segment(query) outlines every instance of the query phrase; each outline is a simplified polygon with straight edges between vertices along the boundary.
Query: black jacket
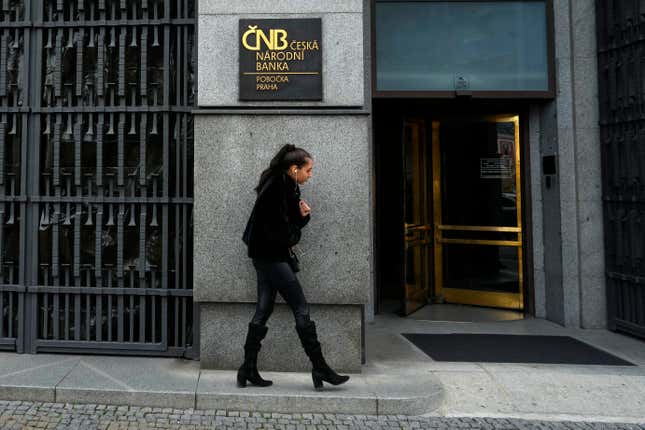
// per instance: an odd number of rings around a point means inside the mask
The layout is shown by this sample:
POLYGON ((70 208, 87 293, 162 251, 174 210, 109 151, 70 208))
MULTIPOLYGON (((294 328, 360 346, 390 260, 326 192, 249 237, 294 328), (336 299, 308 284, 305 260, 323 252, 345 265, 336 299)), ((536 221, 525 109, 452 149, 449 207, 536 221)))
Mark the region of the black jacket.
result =
POLYGON ((269 178, 258 195, 246 228, 244 238, 248 246, 248 257, 275 261, 287 261, 289 254, 289 247, 296 245, 299 241, 301 236, 301 229, 308 223, 310 216, 302 217, 299 210, 300 192, 299 187, 291 177, 285 174, 279 174, 269 178))

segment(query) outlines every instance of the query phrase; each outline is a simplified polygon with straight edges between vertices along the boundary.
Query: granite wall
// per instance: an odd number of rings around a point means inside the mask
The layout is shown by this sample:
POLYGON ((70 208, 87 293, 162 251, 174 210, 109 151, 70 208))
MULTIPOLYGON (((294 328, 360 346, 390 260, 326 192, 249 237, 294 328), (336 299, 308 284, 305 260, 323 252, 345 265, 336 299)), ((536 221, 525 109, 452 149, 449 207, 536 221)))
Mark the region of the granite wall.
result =
MULTIPOLYGON (((365 64, 366 17, 363 0, 326 1, 296 0, 231 2, 220 0, 199 1, 198 36, 198 106, 195 115, 194 296, 200 307, 200 353, 202 367, 228 369, 238 367, 243 357, 243 343, 247 325, 253 313, 256 294, 256 275, 240 238, 255 198, 254 188, 261 172, 284 143, 292 143, 304 148, 315 157, 313 178, 301 188, 303 197, 312 207, 312 219, 305 229, 299 247, 302 270, 298 275, 311 308, 311 317, 319 326, 319 335, 330 364, 346 371, 360 371, 363 352, 364 307, 369 303, 372 285, 372 221, 371 194, 372 184, 368 79, 370 74, 365 64), (238 21, 247 18, 322 18, 323 101, 239 101, 238 21)), ((279 299, 260 358, 262 368, 268 370, 302 370, 310 367, 295 335, 293 318, 287 306, 279 299)))
MULTIPOLYGON (((537 309, 544 309, 544 316, 565 326, 594 328, 607 326, 601 183, 601 150, 598 117, 597 49, 596 44, 595 8, 593 0, 554 0, 556 99, 534 112, 536 125, 541 129, 539 158, 555 154, 557 162, 557 174, 551 177, 548 183, 545 174, 536 185, 542 196, 534 198, 534 210, 541 209, 541 223, 534 222, 534 227, 542 228, 543 252, 537 252, 535 280, 544 285, 544 296, 536 296, 537 309), (544 299, 544 305, 537 302, 544 299)), ((534 164, 533 169, 542 168, 534 164)))

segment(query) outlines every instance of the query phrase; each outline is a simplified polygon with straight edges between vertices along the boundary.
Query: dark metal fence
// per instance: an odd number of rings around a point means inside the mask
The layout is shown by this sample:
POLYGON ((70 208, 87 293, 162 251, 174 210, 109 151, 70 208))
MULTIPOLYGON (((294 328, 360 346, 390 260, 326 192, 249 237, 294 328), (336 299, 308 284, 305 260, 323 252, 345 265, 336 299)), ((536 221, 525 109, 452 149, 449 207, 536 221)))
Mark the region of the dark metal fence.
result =
POLYGON ((190 111, 195 101, 195 0, 0 0, 0 279, 0 348, 27 352, 48 351, 73 351, 197 356, 196 312, 192 300, 192 170, 193 120, 190 111))
POLYGON ((597 13, 600 120, 600 128, 602 148, 604 212, 608 300, 608 312, 610 328, 645 338, 645 95, 645 1, 606 0, 596 0, 597 13))

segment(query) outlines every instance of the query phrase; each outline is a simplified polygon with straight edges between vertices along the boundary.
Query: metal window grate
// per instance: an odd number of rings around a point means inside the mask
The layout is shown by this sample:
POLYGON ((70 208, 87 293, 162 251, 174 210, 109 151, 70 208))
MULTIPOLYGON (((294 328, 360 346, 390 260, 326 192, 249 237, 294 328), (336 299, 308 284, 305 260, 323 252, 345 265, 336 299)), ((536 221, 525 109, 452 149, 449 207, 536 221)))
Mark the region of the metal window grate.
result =
POLYGON ((606 254, 609 326, 613 329, 645 338, 645 116, 645 64, 643 60, 645 52, 645 39, 642 25, 645 12, 645 2, 606 1, 596 0, 597 15, 600 124, 602 155, 605 240, 606 254))
POLYGON ((193 119, 190 112, 195 102, 195 0, 0 0, 0 134, 1 138, 0 183, 2 190, 0 242, 3 271, 0 290, 0 347, 29 351, 85 351, 197 356, 194 332, 196 314, 192 299, 192 177, 193 119))

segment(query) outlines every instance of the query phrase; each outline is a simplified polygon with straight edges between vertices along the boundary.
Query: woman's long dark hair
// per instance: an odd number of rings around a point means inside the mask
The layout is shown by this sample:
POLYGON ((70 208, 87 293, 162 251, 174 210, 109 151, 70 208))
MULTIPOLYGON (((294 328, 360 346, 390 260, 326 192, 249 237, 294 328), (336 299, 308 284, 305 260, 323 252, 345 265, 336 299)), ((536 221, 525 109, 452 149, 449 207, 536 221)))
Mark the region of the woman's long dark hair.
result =
POLYGON ((299 168, 306 164, 308 159, 314 160, 309 153, 303 149, 299 148, 292 144, 285 144, 272 159, 268 168, 261 173, 260 180, 255 190, 258 194, 266 182, 271 176, 285 172, 291 165, 295 165, 299 168))

